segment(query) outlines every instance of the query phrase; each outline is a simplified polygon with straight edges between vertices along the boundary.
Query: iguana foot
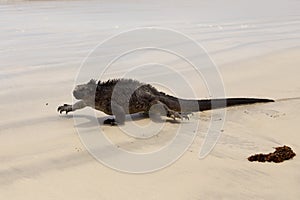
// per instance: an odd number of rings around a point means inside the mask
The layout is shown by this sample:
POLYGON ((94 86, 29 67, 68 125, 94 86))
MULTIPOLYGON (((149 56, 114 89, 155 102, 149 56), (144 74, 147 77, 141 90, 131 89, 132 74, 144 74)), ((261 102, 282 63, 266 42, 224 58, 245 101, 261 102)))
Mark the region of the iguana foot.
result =
POLYGON ((57 111, 58 111, 61 115, 65 110, 66 114, 69 114, 67 113, 72 111, 72 105, 66 104, 63 105, 58 107, 57 111))
POLYGON ((107 118, 109 119, 104 120, 103 124, 114 126, 117 125, 117 124, 114 118, 107 118))
POLYGON ((191 113, 180 113, 180 114, 182 117, 182 119, 186 119, 189 120, 190 119, 189 116, 191 113))
POLYGON ((123 123, 117 122, 115 118, 109 118, 105 120, 104 120, 103 124, 108 125, 114 126, 119 125, 124 125, 124 121, 123 123))
POLYGON ((173 119, 174 120, 176 120, 176 118, 181 119, 181 120, 185 119, 189 120, 189 118, 187 114, 176 112, 177 111, 168 110, 167 113, 167 117, 169 117, 173 119))

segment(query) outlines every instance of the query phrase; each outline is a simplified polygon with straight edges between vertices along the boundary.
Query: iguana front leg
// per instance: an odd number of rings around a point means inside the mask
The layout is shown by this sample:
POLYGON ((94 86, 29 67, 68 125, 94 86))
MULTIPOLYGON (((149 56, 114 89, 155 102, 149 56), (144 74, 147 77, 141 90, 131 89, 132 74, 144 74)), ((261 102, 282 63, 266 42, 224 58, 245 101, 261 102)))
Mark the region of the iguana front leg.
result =
POLYGON ((124 110, 121 106, 116 103, 112 102, 111 107, 113 112, 113 116, 114 114, 115 118, 109 118, 107 119, 102 123, 106 124, 113 125, 111 126, 118 125, 124 125, 125 121, 125 114, 124 110))
POLYGON ((67 115, 68 113, 69 112, 74 111, 80 109, 81 109, 87 106, 83 101, 79 101, 74 104, 73 105, 65 104, 61 106, 59 106, 57 110, 60 114, 64 112, 65 111, 67 115))

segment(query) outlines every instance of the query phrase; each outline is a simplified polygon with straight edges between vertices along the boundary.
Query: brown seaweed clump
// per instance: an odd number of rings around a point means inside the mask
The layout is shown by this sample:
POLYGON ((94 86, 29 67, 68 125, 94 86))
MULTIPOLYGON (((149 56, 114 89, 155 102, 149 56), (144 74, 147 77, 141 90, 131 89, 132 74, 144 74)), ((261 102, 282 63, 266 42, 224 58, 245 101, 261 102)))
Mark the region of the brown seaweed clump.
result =
POLYGON ((262 162, 273 162, 277 163, 282 162, 285 160, 288 160, 292 158, 296 155, 290 147, 284 145, 283 147, 276 147, 274 152, 273 153, 265 154, 256 154, 249 157, 248 158, 249 161, 251 162, 255 161, 262 162))

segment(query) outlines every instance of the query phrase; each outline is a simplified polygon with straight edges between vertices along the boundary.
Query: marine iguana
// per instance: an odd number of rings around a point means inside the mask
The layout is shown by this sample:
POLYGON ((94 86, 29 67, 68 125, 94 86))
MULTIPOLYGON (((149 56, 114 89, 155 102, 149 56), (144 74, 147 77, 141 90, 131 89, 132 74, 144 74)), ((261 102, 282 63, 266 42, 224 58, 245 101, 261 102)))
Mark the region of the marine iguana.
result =
POLYGON ((61 113, 65 111, 66 113, 80 109, 81 109, 87 106, 91 107, 103 112, 108 115, 114 115, 115 118, 105 120, 103 124, 109 124, 113 125, 124 124, 126 114, 143 113, 149 114, 152 113, 172 118, 174 120, 188 118, 189 113, 214 109, 238 105, 268 102, 275 102, 271 99, 251 98, 235 98, 213 99, 204 99, 200 100, 186 99, 181 99, 164 93, 157 90, 156 88, 149 84, 142 83, 138 81, 130 79, 114 79, 103 82, 99 81, 97 82, 92 79, 88 83, 76 86, 73 92, 73 96, 80 101, 72 105, 66 104, 59 106, 57 110, 61 113))

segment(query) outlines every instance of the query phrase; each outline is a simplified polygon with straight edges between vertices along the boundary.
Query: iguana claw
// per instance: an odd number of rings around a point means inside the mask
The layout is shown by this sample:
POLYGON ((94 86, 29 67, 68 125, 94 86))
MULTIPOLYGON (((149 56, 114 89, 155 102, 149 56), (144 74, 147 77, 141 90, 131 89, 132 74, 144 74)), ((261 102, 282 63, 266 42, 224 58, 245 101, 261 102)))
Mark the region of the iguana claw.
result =
POLYGON ((63 104, 63 105, 58 107, 57 111, 61 114, 65 111, 67 115, 68 113, 68 112, 72 111, 72 105, 67 104, 63 104))

